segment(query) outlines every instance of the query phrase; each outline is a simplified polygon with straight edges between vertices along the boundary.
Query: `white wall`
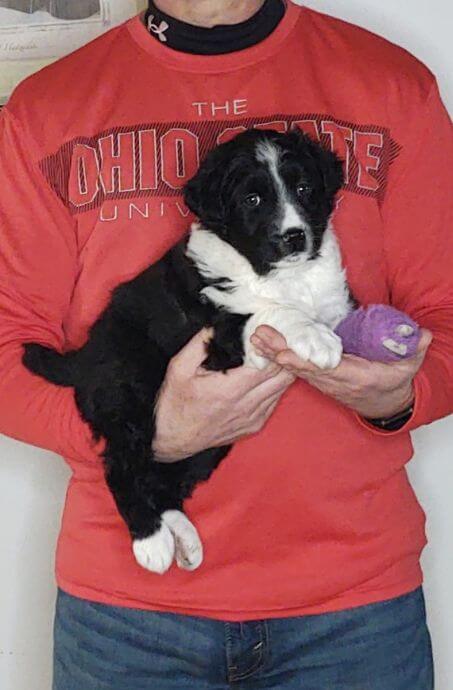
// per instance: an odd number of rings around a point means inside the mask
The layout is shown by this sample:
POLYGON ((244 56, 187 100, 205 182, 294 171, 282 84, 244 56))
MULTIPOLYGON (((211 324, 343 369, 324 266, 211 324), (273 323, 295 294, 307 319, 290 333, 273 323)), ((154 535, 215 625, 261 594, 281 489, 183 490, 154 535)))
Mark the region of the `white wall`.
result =
MULTIPOLYGON (((68 474, 64 462, 52 455, 0 437, 0 642, 0 686, 5 690, 50 690, 51 629, 55 592, 53 576, 53 553, 68 474)), ((423 555, 430 625, 434 643, 437 680, 436 690, 451 690, 453 683, 453 614, 453 538, 450 526, 453 522, 453 471, 453 417, 415 432, 416 457, 410 466, 410 473, 419 498, 427 513, 430 544, 423 555)), ((381 34, 402 45, 422 59, 438 76, 446 102, 453 113, 453 42, 450 37, 453 21, 453 6, 449 0, 327 0, 310 0, 305 4, 364 26, 381 34)))

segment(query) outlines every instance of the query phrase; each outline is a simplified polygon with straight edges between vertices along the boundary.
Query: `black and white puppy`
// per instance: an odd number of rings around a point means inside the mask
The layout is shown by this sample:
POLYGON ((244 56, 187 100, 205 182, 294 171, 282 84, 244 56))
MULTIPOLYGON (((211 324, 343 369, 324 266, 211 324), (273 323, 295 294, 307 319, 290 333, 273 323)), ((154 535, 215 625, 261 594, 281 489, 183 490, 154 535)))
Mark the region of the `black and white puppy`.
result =
POLYGON ((203 326, 214 326, 204 365, 209 369, 224 370, 244 364, 262 368, 267 362, 253 351, 249 338, 259 324, 269 324, 281 332, 297 355, 323 368, 334 367, 340 362, 343 347, 333 330, 353 307, 337 242, 330 223, 336 195, 343 182, 341 160, 297 130, 284 135, 270 130, 249 130, 211 151, 185 190, 185 203, 200 221, 192 226, 190 234, 134 279, 115 288, 109 305, 91 328, 88 341, 81 349, 63 354, 35 343, 25 344, 24 363, 33 372, 60 386, 73 386, 81 415, 90 425, 96 438, 105 438, 104 464, 106 480, 133 540, 133 551, 139 564, 153 572, 164 573, 175 559, 180 567, 192 570, 202 563, 202 546, 197 531, 183 512, 183 503, 200 481, 207 480, 231 446, 204 450, 185 460, 170 464, 157 462, 151 454, 155 425, 152 409, 170 360, 203 326))

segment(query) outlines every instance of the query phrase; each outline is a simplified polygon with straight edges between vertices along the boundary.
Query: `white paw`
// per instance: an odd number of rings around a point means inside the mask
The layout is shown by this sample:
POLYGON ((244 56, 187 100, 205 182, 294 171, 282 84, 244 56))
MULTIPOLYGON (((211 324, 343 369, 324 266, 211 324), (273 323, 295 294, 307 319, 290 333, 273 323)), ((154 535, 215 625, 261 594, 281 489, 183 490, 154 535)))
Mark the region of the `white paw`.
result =
POLYGON ((321 369, 335 368, 340 363, 342 355, 342 346, 341 339, 329 328, 323 324, 315 323, 301 325, 286 337, 288 347, 296 353, 302 360, 311 362, 321 369))
POLYGON ((162 515, 163 523, 167 525, 174 537, 176 552, 176 562, 179 567, 186 570, 194 570, 199 567, 203 560, 203 548, 200 538, 196 529, 183 512, 176 510, 167 510, 162 515))
POLYGON ((168 570, 173 560, 175 552, 175 540, 172 533, 166 524, 164 521, 158 531, 149 537, 134 540, 133 545, 133 551, 136 559, 139 565, 146 569, 159 574, 162 574, 168 570))

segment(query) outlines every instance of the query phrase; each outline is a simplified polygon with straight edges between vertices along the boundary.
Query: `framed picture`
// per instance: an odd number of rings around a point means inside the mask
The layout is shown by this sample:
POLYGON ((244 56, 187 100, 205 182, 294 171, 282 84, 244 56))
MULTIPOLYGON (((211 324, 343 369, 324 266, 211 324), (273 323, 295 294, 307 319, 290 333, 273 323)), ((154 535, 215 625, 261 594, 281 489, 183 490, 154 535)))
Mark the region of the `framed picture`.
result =
POLYGON ((136 0, 0 0, 0 80, 0 103, 6 100, 15 84, 33 71, 33 63, 36 63, 36 69, 51 61, 70 53, 109 29, 137 13, 143 4, 136 0))
POLYGON ((46 14, 56 19, 71 20, 77 20, 86 19, 94 16, 100 14, 101 8, 101 4, 100 0, 77 0, 76 2, 69 0, 0 0, 0 8, 11 11, 3 12, 5 23, 18 24, 48 21, 46 14))

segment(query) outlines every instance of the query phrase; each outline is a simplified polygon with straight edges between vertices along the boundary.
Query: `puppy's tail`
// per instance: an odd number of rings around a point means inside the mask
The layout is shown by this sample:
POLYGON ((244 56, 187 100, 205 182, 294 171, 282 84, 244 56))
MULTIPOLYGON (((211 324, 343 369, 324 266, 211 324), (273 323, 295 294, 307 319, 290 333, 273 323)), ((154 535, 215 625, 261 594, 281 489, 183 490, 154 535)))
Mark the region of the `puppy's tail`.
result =
POLYGON ((23 363, 31 372, 38 375, 55 384, 68 387, 74 385, 75 371, 79 351, 75 351, 61 354, 55 350, 36 343, 25 343, 24 348, 23 363))

